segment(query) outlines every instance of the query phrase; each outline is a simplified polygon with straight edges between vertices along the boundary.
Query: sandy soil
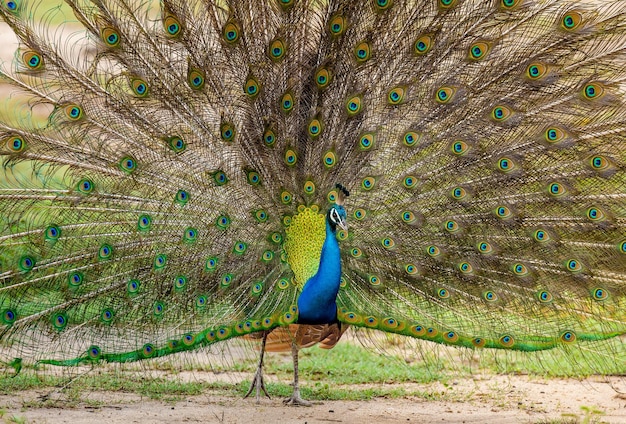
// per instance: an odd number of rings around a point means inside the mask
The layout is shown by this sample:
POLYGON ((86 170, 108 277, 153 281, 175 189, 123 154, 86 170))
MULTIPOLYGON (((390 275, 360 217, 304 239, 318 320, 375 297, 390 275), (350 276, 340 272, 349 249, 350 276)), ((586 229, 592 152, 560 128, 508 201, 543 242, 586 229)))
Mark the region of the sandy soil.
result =
MULTIPOLYGON (((150 400, 135 394, 115 392, 94 392, 83 395, 83 402, 71 407, 63 407, 63 396, 47 390, 22 392, 9 396, 0 396, 0 408, 6 411, 3 419, 7 420, 14 416, 26 419, 27 423, 143 423, 182 423, 193 422, 216 423, 344 423, 541 423, 559 419, 563 422, 584 422, 585 418, 592 418, 587 422, 626 423, 626 377, 598 377, 581 380, 567 379, 544 379, 525 376, 492 376, 479 379, 461 380, 447 387, 437 383, 428 385, 404 384, 405 388, 435 393, 439 390, 455 400, 449 401, 431 401, 415 397, 400 399, 379 398, 369 401, 334 401, 318 402, 309 408, 283 406, 281 399, 264 399, 256 406, 254 399, 246 399, 226 397, 207 392, 181 401, 171 402, 150 400), (44 408, 36 406, 42 396, 57 396, 55 407, 44 408), (94 407, 89 400, 102 402, 105 406, 94 407), (580 407, 602 412, 591 415, 580 407)), ((196 372, 194 378, 204 380, 213 378, 210 373, 196 372)), ((241 374, 242 379, 251 377, 241 374)), ((229 376, 234 380, 240 376, 229 376)))

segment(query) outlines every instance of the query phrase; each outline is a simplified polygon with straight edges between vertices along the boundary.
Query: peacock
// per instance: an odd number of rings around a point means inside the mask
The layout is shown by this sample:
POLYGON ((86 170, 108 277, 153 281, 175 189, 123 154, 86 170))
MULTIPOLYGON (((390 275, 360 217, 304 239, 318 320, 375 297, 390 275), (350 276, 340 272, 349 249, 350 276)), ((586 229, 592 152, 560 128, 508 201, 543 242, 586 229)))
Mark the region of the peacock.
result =
POLYGON ((4 99, 25 99, 0 121, 0 360, 19 371, 23 363, 67 366, 138 361, 199 349, 237 337, 261 340, 259 364, 248 394, 264 392, 263 360, 264 351, 291 350, 294 366, 292 405, 308 405, 299 393, 298 350, 317 344, 331 349, 350 325, 485 353, 495 349, 532 352, 554 349, 570 353, 571 361, 589 361, 596 371, 625 370, 626 298, 626 9, 625 1, 541 0, 265 0, 66 0, 63 9, 25 0, 1 0, 0 16, 20 40, 13 62, 0 68, 4 99))

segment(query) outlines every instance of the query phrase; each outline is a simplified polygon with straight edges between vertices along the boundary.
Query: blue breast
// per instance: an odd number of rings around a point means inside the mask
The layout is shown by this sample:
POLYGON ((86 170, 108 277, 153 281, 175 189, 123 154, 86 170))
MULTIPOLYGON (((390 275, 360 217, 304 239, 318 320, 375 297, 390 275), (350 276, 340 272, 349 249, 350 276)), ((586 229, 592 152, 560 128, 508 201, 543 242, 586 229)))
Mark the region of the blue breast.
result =
POLYGON ((326 224, 326 237, 322 248, 319 267, 317 273, 307 281, 298 299, 298 323, 303 324, 324 324, 336 322, 337 314, 336 298, 339 290, 341 275, 341 263, 339 246, 334 232, 327 221, 326 224))

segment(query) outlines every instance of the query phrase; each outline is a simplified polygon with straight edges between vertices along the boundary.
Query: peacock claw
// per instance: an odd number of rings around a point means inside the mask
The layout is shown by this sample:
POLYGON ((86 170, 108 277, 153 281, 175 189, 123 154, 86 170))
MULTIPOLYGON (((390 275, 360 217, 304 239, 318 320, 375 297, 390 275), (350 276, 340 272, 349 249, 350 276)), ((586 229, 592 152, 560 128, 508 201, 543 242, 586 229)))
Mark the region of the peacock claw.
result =
POLYGON ((266 389, 263 378, 262 368, 258 368, 254 376, 249 389, 243 398, 247 398, 251 394, 254 389, 256 389, 256 403, 260 405, 261 389, 268 399, 271 399, 266 389))
POLYGON ((312 403, 301 398, 299 391, 300 390, 294 390, 293 394, 290 397, 283 400, 283 403, 288 406, 304 406, 308 407, 312 406, 312 403))
POLYGON ((303 398, 297 397, 292 396, 288 398, 283 400, 283 403, 287 406, 303 406, 308 407, 312 406, 312 403, 308 401, 301 399, 303 398))

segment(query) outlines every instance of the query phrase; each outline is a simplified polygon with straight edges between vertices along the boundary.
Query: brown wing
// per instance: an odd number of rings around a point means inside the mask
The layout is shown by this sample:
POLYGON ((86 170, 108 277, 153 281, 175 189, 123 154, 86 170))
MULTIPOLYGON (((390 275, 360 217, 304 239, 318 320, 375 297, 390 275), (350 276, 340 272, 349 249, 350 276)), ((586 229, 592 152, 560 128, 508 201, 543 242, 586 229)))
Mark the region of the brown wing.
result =
MULTIPOLYGON (((297 324, 292 324, 287 327, 279 327, 271 331, 268 335, 265 350, 269 352, 277 352, 290 351, 294 340, 299 348, 307 348, 319 343, 321 348, 330 349, 335 346, 343 334, 347 330, 348 325, 340 323, 332 324, 309 325, 297 324)), ((259 332, 248 335, 247 338, 258 339, 262 337, 263 333, 259 332)))

